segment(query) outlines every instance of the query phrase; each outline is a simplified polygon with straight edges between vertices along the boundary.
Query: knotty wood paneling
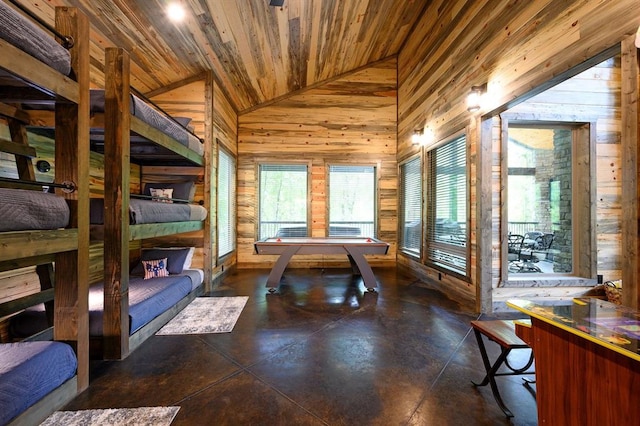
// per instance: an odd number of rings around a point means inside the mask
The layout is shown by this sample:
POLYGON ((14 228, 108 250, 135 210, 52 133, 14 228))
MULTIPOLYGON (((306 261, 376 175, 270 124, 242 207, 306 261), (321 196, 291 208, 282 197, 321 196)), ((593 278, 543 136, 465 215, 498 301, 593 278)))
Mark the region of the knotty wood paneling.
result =
MULTIPOLYGON (((538 94, 571 76, 567 71, 620 42, 627 35, 634 33, 640 23, 640 16, 632 12, 638 5, 632 0, 593 2, 556 2, 548 0, 517 2, 494 0, 479 2, 464 0, 435 0, 430 3, 399 54, 398 123, 398 158, 405 158, 416 150, 409 141, 413 129, 427 127, 434 133, 436 142, 459 129, 476 123, 481 115, 506 110, 520 97, 538 94), (480 112, 472 114, 466 111, 465 98, 471 86, 488 82, 487 103, 480 112)), ((621 231, 613 224, 619 220, 620 185, 614 178, 619 174, 619 116, 617 111, 603 110, 611 104, 602 102, 603 89, 610 89, 608 78, 592 78, 593 89, 585 90, 581 82, 575 82, 573 87, 566 85, 563 90, 586 92, 579 106, 570 112, 581 117, 598 114, 597 179, 598 191, 597 215, 604 231, 598 237, 598 268, 614 277, 621 269, 614 259, 621 248, 618 239, 621 231)), ((499 264, 500 249, 495 230, 490 235, 472 230, 472 239, 477 235, 485 235, 484 240, 472 240, 472 263, 478 264, 477 253, 481 244, 485 255, 492 253, 493 265, 499 264)), ((471 212, 491 210, 494 226, 499 226, 499 199, 493 198, 493 206, 479 206, 478 201, 492 197, 471 192, 471 212)), ((536 105, 533 112, 552 107, 554 113, 558 112, 558 103, 545 100, 536 105)), ((455 293, 464 293, 469 283, 454 280, 446 288, 457 287, 455 293)), ((428 276, 431 271, 408 259, 409 267, 428 276)), ((477 271, 471 276, 473 288, 478 284, 482 271, 477 271)), ((492 276, 493 286, 497 285, 501 271, 494 269, 492 276)), ((471 183, 482 182, 482 178, 472 169, 471 183)), ((499 182, 493 185, 493 195, 500 193, 499 182)), ((563 96, 548 91, 543 96, 563 96)), ((499 159, 494 151, 494 164, 499 159)))
MULTIPOLYGON (((306 161, 311 164, 311 186, 311 236, 325 236, 327 224, 327 168, 329 164, 372 164, 377 166, 379 199, 378 208, 378 237, 391 243, 389 255, 369 258, 373 265, 389 265, 394 263, 397 237, 397 182, 396 141, 396 58, 382 62, 252 112, 238 116, 238 267, 270 267, 274 259, 270 256, 259 256, 252 253, 257 231, 258 205, 257 169, 260 162, 306 161)), ((303 256, 298 260, 295 256, 291 265, 303 267, 345 265, 346 259, 339 256, 303 256)))
POLYGON ((185 0, 180 2, 186 9, 186 19, 180 23, 171 22, 165 15, 166 0, 52 0, 48 1, 26 0, 22 3, 49 22, 53 19, 52 7, 56 5, 77 5, 89 16, 92 25, 91 32, 92 79, 96 85, 103 87, 104 47, 122 47, 131 54, 132 85, 143 92, 151 92, 211 70, 236 111, 243 111, 374 62, 397 54, 428 1, 366 0, 287 0, 282 7, 270 7, 268 0, 185 0))

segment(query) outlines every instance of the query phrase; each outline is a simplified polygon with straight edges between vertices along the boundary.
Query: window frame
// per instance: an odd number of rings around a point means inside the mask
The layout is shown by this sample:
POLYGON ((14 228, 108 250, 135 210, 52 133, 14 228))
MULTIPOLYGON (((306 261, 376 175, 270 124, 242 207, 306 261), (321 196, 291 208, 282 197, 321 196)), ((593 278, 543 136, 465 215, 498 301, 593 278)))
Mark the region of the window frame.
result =
POLYGON ((326 200, 326 224, 325 235, 331 237, 330 233, 331 219, 331 177, 331 167, 337 166, 340 167, 362 167, 373 168, 374 172, 373 180, 374 202, 373 235, 370 237, 378 238, 379 232, 379 206, 380 202, 379 197, 379 173, 380 165, 377 163, 337 163, 331 162, 326 165, 326 192, 327 196, 326 200))
POLYGON ((597 266, 596 217, 596 205, 597 177, 595 168, 596 164, 596 121, 575 121, 558 117, 533 116, 532 114, 512 113, 504 113, 499 115, 501 120, 501 149, 502 153, 500 162, 502 187, 501 194, 501 232, 500 236, 502 251, 501 255, 502 287, 513 287, 530 286, 533 280, 543 287, 557 286, 558 279, 563 279, 563 285, 568 285, 574 281, 576 285, 595 284, 597 266), (569 128, 572 133, 572 244, 572 272, 568 273, 559 272, 542 274, 538 273, 508 273, 508 266, 508 157, 509 125, 517 127, 550 127, 569 128))
POLYGON ((262 221, 261 212, 262 201, 261 174, 262 166, 305 166, 307 183, 306 188, 306 236, 311 236, 312 213, 311 208, 312 190, 312 165, 311 161, 274 161, 272 158, 267 160, 258 160, 256 163, 256 174, 257 178, 255 182, 257 198, 257 220, 255 224, 255 234, 259 240, 260 238, 260 229, 262 221))
POLYGON ((467 128, 449 135, 427 149, 424 155, 423 174, 424 211, 425 225, 423 243, 423 263, 428 266, 445 273, 453 275, 467 282, 471 282, 471 249, 470 238, 471 206, 470 202, 471 194, 471 175, 470 170, 471 166, 469 148, 469 133, 467 128), (432 177, 432 158, 436 151, 441 148, 460 139, 464 138, 465 154, 464 152, 465 170, 465 214, 464 249, 458 250, 452 250, 455 254, 463 253, 465 261, 464 272, 447 266, 432 260, 430 257, 430 250, 437 247, 443 247, 454 246, 451 244, 433 242, 431 235, 435 229, 435 222, 437 213, 431 207, 437 191, 432 191, 434 183, 432 177))

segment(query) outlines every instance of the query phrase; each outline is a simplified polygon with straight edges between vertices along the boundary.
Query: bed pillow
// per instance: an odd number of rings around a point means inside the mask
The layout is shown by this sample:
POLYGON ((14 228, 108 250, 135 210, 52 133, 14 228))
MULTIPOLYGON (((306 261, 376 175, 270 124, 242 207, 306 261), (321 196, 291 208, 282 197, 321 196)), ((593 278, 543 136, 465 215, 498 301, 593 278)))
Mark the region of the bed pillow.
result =
POLYGON ((173 203, 172 199, 173 197, 173 189, 169 188, 161 189, 154 188, 150 188, 150 194, 153 198, 153 201, 167 203, 173 203))
POLYGON ((139 263, 131 270, 131 275, 144 275, 145 271, 142 261, 162 259, 166 257, 166 268, 170 274, 181 274, 185 266, 186 261, 192 248, 187 247, 185 248, 159 248, 143 250, 141 256, 141 263, 139 263))
POLYGON ((177 117, 173 117, 174 120, 178 122, 181 126, 186 127, 191 123, 192 119, 193 118, 188 117, 184 117, 178 116, 177 117))
POLYGON ((158 183, 145 183, 144 190, 143 194, 148 196, 152 195, 150 189, 173 189, 173 194, 172 198, 183 200, 193 201, 195 193, 195 183, 191 181, 191 182, 158 183))
POLYGON ((148 279, 161 277, 165 277, 169 276, 169 272, 167 269, 167 257, 162 259, 150 260, 143 260, 141 263, 144 269, 144 280, 148 279))

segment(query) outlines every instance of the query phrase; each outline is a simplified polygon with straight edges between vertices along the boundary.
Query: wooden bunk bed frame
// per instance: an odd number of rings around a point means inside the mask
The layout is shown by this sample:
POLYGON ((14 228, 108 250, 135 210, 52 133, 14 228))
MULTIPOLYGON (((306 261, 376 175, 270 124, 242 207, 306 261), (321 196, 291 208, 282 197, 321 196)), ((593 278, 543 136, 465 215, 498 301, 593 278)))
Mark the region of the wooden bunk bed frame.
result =
MULTIPOLYGON (((12 424, 30 424, 40 422, 49 414, 62 406, 89 386, 88 279, 89 267, 89 45, 89 20, 75 8, 56 7, 55 27, 58 32, 72 37, 76 44, 69 50, 71 57, 71 77, 67 77, 5 41, 0 39, 0 67, 25 84, 12 92, 7 91, 0 97, 18 96, 30 99, 56 100, 55 127, 55 144, 56 182, 74 182, 76 189, 73 193, 57 193, 67 199, 71 211, 69 229, 3 232, 0 247, 0 272, 36 265, 44 265, 56 285, 51 289, 0 305, 0 312, 8 313, 55 298, 53 339, 70 344, 75 350, 78 364, 76 376, 52 392, 13 420, 12 424), (52 261, 56 266, 53 273, 52 261)), ((17 141, 2 141, 3 150, 14 152, 20 144, 29 153, 24 126, 28 123, 27 115, 7 104, 1 104, 0 112, 12 127, 19 128, 17 141)))
MULTIPOLYGON (((210 232, 210 213, 203 222, 180 222, 130 225, 128 212, 129 206, 130 136, 132 132, 149 139, 189 161, 195 166, 204 167, 210 146, 205 146, 205 156, 198 155, 170 137, 149 126, 130 114, 129 54, 121 48, 107 48, 105 52, 105 110, 104 117, 105 181, 105 206, 110 206, 105 212, 103 229, 104 245, 104 299, 102 352, 105 359, 123 359, 189 303, 202 291, 202 284, 173 307, 130 336, 129 332, 128 307, 129 262, 130 256, 129 241, 204 230, 205 258, 205 280, 207 275, 206 245, 211 243, 206 237, 210 232)), ((208 200, 208 190, 205 186, 205 206, 208 200)))

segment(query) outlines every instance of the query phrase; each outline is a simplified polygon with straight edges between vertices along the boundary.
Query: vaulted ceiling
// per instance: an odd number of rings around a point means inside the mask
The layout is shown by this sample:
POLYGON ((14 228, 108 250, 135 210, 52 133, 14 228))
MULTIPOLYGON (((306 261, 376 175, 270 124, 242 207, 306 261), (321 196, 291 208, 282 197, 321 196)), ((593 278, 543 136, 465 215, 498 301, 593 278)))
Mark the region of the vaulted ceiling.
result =
MULTIPOLYGON (((186 18, 180 23, 171 22, 164 13, 171 0, 19 0, 51 23, 53 19, 53 5, 78 6, 91 20, 92 64, 99 72, 103 62, 103 51, 106 46, 121 46, 131 54, 132 85, 142 92, 152 93, 198 76, 211 69, 238 112, 242 112, 398 53, 409 33, 430 0, 285 0, 282 7, 269 6, 269 0, 175 0, 186 9, 186 18)), ((94 81, 100 85, 100 73, 96 71, 94 81)))

